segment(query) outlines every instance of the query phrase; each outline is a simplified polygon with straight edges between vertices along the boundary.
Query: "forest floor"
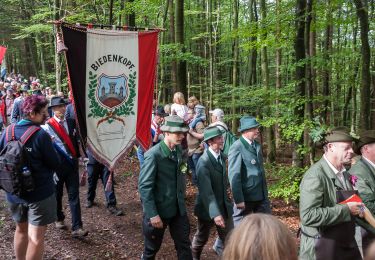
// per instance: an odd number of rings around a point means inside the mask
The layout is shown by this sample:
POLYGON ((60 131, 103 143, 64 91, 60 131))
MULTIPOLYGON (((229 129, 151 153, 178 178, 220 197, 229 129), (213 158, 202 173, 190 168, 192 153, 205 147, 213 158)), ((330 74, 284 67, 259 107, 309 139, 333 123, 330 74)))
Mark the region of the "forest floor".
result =
MULTIPOLYGON (((140 259, 143 249, 143 241, 141 229, 142 209, 137 188, 137 184, 139 171, 138 162, 134 156, 125 159, 122 165, 116 172, 116 194, 118 205, 124 212, 124 216, 112 216, 106 209, 102 184, 98 184, 97 191, 96 205, 90 209, 85 208, 86 198, 86 187, 81 188, 80 193, 82 216, 84 228, 88 230, 90 234, 84 239, 73 239, 68 230, 57 230, 53 225, 49 225, 46 236, 44 259, 140 259)), ((0 190, 0 259, 15 259, 13 251, 13 238, 15 226, 7 209, 4 193, 0 190)), ((288 205, 281 200, 272 200, 273 214, 288 226, 295 238, 299 224, 298 209, 295 205, 288 205)), ((196 191, 188 181, 186 200, 191 227, 191 238, 195 232, 197 220, 193 214, 193 209, 196 191)), ((162 247, 157 255, 157 259, 176 259, 176 254, 170 234, 166 231, 162 247)), ((212 248, 216 235, 213 229, 209 241, 205 247, 201 259, 218 259, 212 248)), ((64 194, 64 210, 67 216, 66 223, 70 227, 70 214, 66 196, 64 194)))

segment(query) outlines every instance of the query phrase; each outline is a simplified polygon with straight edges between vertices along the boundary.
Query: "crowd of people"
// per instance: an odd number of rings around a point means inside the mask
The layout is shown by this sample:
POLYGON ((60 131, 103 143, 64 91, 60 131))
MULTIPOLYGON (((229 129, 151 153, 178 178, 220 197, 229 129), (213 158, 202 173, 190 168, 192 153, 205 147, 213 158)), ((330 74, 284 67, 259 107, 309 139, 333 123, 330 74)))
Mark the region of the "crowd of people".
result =
MULTIPOLYGON (((183 93, 177 92, 173 98, 173 104, 155 107, 150 128, 151 148, 137 147, 140 168, 138 188, 143 209, 142 229, 144 240, 144 249, 140 259, 155 259, 163 241, 164 231, 168 228, 175 245, 178 259, 200 259, 213 227, 218 231, 213 249, 221 259, 298 259, 296 242, 287 227, 272 215, 272 208, 269 198, 263 159, 262 145, 259 140, 261 126, 255 117, 247 115, 241 117, 237 140, 228 139, 233 135, 224 121, 224 111, 219 108, 208 111, 196 97, 189 97, 186 104, 183 93), (197 221, 196 232, 190 240, 190 225, 185 202, 186 176, 191 176, 190 181, 197 189, 194 211, 197 221), (228 152, 224 153, 225 145, 230 145, 228 152)), ((0 151, 8 142, 6 131, 13 126, 15 138, 20 138, 33 126, 38 128, 25 145, 36 188, 20 197, 7 193, 7 199, 16 227, 14 239, 15 254, 17 259, 42 259, 45 233, 48 224, 55 223, 56 228, 67 229, 62 204, 64 186, 66 187, 71 217, 72 237, 83 237, 89 234, 82 226, 79 187, 85 176, 79 174, 79 158, 85 158, 88 184, 86 207, 90 208, 95 205, 96 186, 99 178, 103 184, 108 211, 117 216, 123 215, 122 210, 116 207, 116 198, 113 185, 113 174, 88 151, 80 150, 80 137, 76 125, 73 106, 58 92, 55 96, 51 89, 41 87, 39 81, 33 77, 26 81, 19 77, 9 77, 0 83, 1 98, 0 103, 1 119, 5 129, 0 140, 0 151)), ((299 259, 361 259, 366 256, 367 248, 371 256, 371 243, 375 236, 375 228, 370 225, 369 218, 375 211, 375 131, 362 131, 357 141, 346 128, 338 127, 324 134, 319 142, 324 152, 322 158, 305 173, 300 188, 301 241, 299 259), (363 201, 349 201, 354 194, 359 194, 363 201), (354 151, 359 155, 353 162, 354 151)))
MULTIPOLYGON (((254 117, 245 115, 240 120, 240 138, 230 145, 228 156, 222 151, 231 133, 223 121, 224 115, 223 110, 217 108, 207 113, 211 115, 211 124, 206 123, 206 111, 195 96, 190 97, 186 105, 183 93, 175 93, 172 104, 159 109, 155 114, 152 129, 154 139, 152 148, 142 156, 139 184, 139 190, 144 212, 143 226, 144 248, 142 259, 154 259, 161 245, 165 228, 169 227, 177 251, 178 259, 200 259, 203 248, 207 241, 212 227, 216 227, 218 236, 213 247, 216 253, 224 259, 297 259, 296 245, 287 229, 271 215, 271 207, 268 195, 261 145, 258 141, 260 125, 254 117), (194 214, 198 218, 197 230, 193 237, 190 248, 189 231, 189 223, 183 198, 182 165, 186 159, 191 173, 191 183, 198 188, 194 210, 194 214), (231 198, 227 196, 228 185, 230 188, 231 198)), ((323 149, 323 157, 306 172, 300 185, 300 210, 301 226, 299 234, 301 238, 299 259, 362 259, 375 238, 375 230, 368 217, 375 215, 375 131, 361 131, 359 139, 354 138, 345 127, 337 127, 325 133, 317 145, 323 149), (355 194, 359 194, 363 201, 345 201, 355 194)))
POLYGON ((21 75, 10 75, 0 82, 0 96, 1 125, 3 129, 0 141, 0 150, 3 150, 10 140, 10 136, 18 140, 32 130, 33 132, 24 144, 26 153, 27 165, 33 177, 34 190, 24 192, 19 196, 10 193, 6 194, 7 199, 13 220, 17 223, 14 238, 14 247, 16 259, 42 259, 44 247, 44 237, 48 224, 55 223, 55 227, 59 229, 67 229, 63 207, 63 196, 66 187, 71 218, 71 236, 77 238, 88 236, 88 231, 83 228, 79 190, 80 185, 86 178, 88 182, 87 202, 86 207, 90 208, 95 205, 94 201, 98 179, 101 179, 105 188, 105 196, 107 200, 107 208, 110 213, 118 216, 123 215, 122 210, 117 208, 114 186, 107 183, 113 183, 113 174, 102 164, 95 160, 89 151, 83 151, 80 147, 80 138, 76 123, 73 105, 61 92, 54 93, 50 87, 43 88, 38 79, 32 77, 28 80, 23 80, 21 75), (85 163, 86 171, 81 175, 79 171, 79 162, 81 158, 85 163))

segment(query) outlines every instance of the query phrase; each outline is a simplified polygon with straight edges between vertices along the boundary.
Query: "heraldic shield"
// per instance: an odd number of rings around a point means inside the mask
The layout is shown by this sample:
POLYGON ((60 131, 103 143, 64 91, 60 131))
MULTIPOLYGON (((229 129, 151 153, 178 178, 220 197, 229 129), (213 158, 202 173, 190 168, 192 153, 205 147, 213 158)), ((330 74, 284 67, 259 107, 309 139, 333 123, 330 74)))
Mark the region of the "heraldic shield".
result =
POLYGON ((129 94, 128 79, 125 74, 123 74, 116 76, 109 76, 105 74, 101 74, 98 79, 98 84, 96 92, 96 96, 99 103, 106 108, 111 110, 122 105, 122 104, 128 100, 129 94))

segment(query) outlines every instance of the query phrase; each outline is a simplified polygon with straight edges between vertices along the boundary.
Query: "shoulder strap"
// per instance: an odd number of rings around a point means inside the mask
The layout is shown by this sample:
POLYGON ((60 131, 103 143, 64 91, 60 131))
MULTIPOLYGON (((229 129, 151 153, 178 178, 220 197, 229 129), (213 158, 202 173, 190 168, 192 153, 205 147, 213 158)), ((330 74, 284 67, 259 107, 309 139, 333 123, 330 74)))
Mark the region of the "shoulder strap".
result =
POLYGON ((21 136, 19 140, 20 140, 22 144, 25 144, 32 135, 39 130, 40 130, 40 127, 33 125, 29 127, 28 127, 24 134, 21 136))
POLYGON ((15 128, 15 124, 13 124, 9 125, 6 129, 6 140, 7 142, 11 140, 15 140, 14 130, 15 128))

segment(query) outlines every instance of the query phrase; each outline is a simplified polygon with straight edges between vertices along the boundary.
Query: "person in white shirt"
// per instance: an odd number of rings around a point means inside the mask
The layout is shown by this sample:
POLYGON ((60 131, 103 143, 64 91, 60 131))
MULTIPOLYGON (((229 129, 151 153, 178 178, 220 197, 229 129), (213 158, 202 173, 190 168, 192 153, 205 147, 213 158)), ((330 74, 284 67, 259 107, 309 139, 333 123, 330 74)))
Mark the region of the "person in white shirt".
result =
POLYGON ((174 103, 172 104, 171 109, 171 113, 172 115, 176 115, 183 119, 186 122, 188 120, 188 116, 187 111, 188 113, 188 108, 186 105, 183 93, 179 92, 177 92, 174 94, 173 101, 174 103))

